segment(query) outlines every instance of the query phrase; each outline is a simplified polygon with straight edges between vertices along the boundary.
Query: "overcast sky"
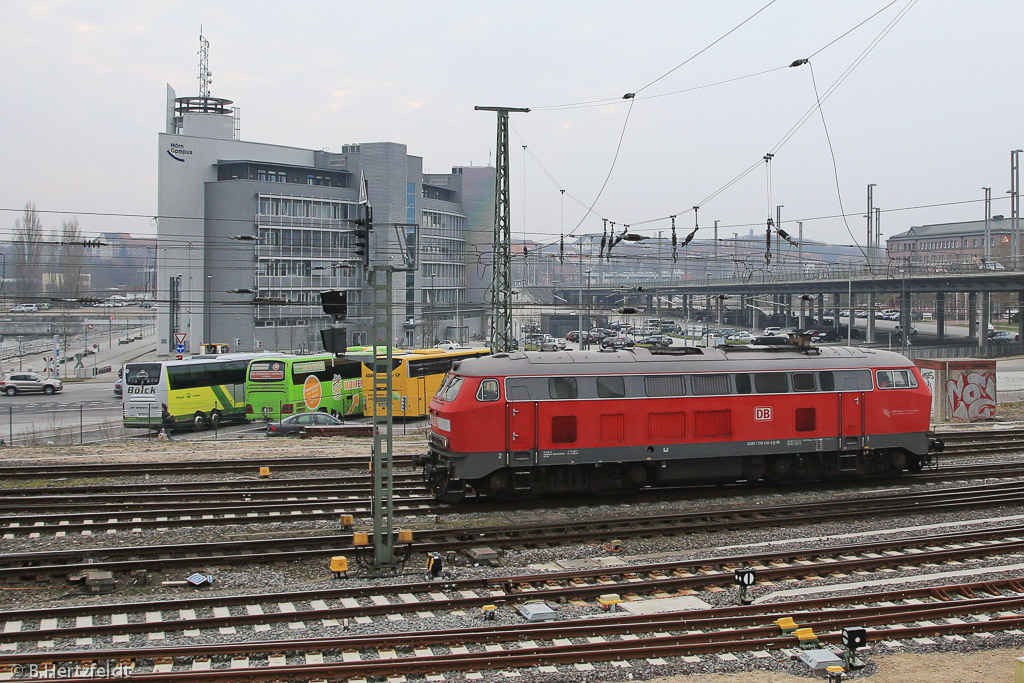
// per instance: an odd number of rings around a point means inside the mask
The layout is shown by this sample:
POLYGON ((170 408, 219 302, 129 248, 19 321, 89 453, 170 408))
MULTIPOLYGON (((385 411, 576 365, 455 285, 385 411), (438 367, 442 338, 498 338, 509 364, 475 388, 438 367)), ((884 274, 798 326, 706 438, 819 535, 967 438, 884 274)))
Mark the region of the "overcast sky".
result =
MULTIPOLYGON (((338 152, 345 142, 401 142, 433 172, 494 160, 496 117, 474 105, 530 107, 532 112, 512 115, 512 225, 514 234, 544 241, 574 230, 600 232, 602 217, 651 236, 667 229, 674 213, 681 229, 693 227, 695 204, 702 229, 720 219, 722 234, 762 229, 779 204, 784 222, 803 220, 806 238, 843 244, 854 241, 841 218, 836 175, 852 235, 864 243, 867 183, 874 183, 884 236, 921 224, 983 218, 982 186, 992 186, 995 214, 1009 214, 1009 151, 1024 146, 1020 48, 1024 6, 1019 0, 874 0, 775 0, 747 0, 516 2, 447 1, 423 2, 21 2, 5 2, 0 47, 5 88, 0 185, 0 238, 6 238, 27 200, 43 211, 76 213, 86 234, 107 230, 155 233, 157 134, 163 131, 166 83, 180 96, 197 95, 199 25, 210 42, 211 92, 240 106, 242 139, 338 152), (862 60, 823 103, 824 124, 815 107, 815 87, 823 96, 863 56, 862 60), (562 109, 561 105, 604 100, 603 105, 562 109), (808 112, 814 113, 783 145, 779 145, 808 112), (788 69, 789 62, 813 55, 810 64, 788 69), (762 157, 774 149, 770 178, 762 157), (718 191, 754 165, 756 169, 723 191, 718 191), (143 217, 115 219, 102 214, 137 214, 143 217), (881 13, 830 45, 880 9, 881 13), (971 202, 936 208, 916 208, 952 202, 971 202)), ((61 214, 43 213, 45 227, 60 225, 61 214)))

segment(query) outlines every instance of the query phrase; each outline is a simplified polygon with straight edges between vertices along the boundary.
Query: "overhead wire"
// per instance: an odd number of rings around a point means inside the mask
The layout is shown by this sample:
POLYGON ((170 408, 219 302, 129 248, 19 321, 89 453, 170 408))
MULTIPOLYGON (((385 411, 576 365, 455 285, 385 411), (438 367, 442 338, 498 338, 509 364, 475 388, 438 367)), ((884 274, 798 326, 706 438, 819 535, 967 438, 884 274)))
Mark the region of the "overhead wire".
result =
MULTIPOLYGON (((905 15, 917 0, 910 0, 906 6, 891 20, 830 86, 815 105, 809 108, 768 152, 774 154, 786 144, 832 93, 845 81, 867 56, 905 15)), ((720 194, 759 167, 760 160, 742 171, 736 176, 714 191, 697 205, 703 205, 720 194)), ((813 53, 818 54, 823 50, 849 34, 886 9, 892 6, 897 0, 893 1, 872 15, 813 53)), ((667 220, 668 216, 661 216, 656 218, 632 221, 631 225, 638 226, 667 220)), ((806 59, 793 61, 789 66, 799 66, 806 63, 806 59)), ((688 210, 679 210, 672 215, 680 215, 688 210)))

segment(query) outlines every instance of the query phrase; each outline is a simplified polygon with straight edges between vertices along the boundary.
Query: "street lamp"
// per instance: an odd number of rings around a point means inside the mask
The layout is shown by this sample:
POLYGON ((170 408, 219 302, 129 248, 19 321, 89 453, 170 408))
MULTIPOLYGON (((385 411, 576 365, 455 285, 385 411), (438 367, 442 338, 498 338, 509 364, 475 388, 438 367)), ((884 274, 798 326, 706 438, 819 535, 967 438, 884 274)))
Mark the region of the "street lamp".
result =
POLYGON ((430 291, 429 308, 428 312, 430 317, 431 324, 429 329, 429 333, 435 340, 437 339, 436 328, 437 319, 436 306, 436 301, 437 293, 435 287, 435 279, 436 273, 430 273, 430 291))
POLYGON ((1012 266, 1015 271, 1019 268, 1020 248, 1019 221, 1019 197, 1020 191, 1019 154, 1024 151, 1021 149, 1011 150, 1011 211, 1012 223, 1011 227, 1012 233, 1011 247, 1012 257, 1012 266))

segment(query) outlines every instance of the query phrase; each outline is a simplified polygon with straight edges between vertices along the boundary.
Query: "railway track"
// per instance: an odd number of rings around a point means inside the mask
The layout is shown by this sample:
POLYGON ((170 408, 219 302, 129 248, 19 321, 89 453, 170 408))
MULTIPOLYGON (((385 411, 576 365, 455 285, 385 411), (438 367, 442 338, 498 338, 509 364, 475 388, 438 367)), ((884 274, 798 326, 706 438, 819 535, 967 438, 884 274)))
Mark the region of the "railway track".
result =
MULTIPOLYGON (((545 673, 558 673, 557 665, 579 666, 607 661, 617 668, 629 668, 633 660, 682 656, 680 664, 699 663, 702 655, 722 655, 735 658, 737 653, 791 653, 798 645, 795 635, 782 633, 774 621, 781 614, 792 617, 799 625, 812 628, 821 645, 838 643, 840 629, 849 626, 870 627, 868 642, 875 648, 900 647, 904 641, 939 638, 966 641, 965 634, 988 638, 1008 628, 1019 634, 1024 620, 1017 612, 1024 607, 1024 586, 1016 579, 743 606, 714 608, 656 614, 621 615, 541 623, 490 625, 444 630, 405 630, 369 635, 148 647, 53 651, 49 642, 39 650, 0 655, 0 671, 25 671, 44 663, 101 667, 104 672, 120 667, 122 679, 126 669, 134 679, 160 681, 199 680, 291 680, 319 676, 378 676, 424 674, 541 667, 545 673)), ((419 619, 433 619, 434 612, 421 609, 419 619)))
POLYGON ((593 600, 608 592, 640 596, 681 594, 732 586, 733 570, 741 566, 755 568, 761 586, 800 579, 849 576, 853 574, 905 567, 934 567, 1022 552, 1024 545, 1024 525, 1003 528, 935 534, 913 538, 827 547, 810 547, 652 563, 624 563, 527 575, 418 582, 380 586, 343 587, 267 594, 222 596, 193 596, 189 598, 104 605, 49 606, 45 608, 0 611, 4 639, 32 644, 74 639, 78 645, 92 647, 98 637, 171 631, 255 627, 257 631, 269 624, 328 621, 335 625, 351 619, 382 617, 386 620, 409 618, 424 611, 475 610, 486 604, 511 607, 528 600, 542 599, 563 604, 575 600, 593 600))
MULTIPOLYGON (((409 552, 462 551, 475 546, 517 547, 601 541, 619 538, 650 537, 745 528, 886 516, 1017 505, 1024 501, 1024 482, 1009 482, 931 491, 910 492, 778 506, 678 513, 630 518, 588 519, 528 525, 418 530, 415 542, 406 547, 409 552)), ((343 554, 354 558, 351 533, 327 535, 144 546, 117 546, 0 554, 0 579, 45 577, 103 568, 115 572, 185 566, 197 569, 212 566, 267 563, 343 554)))
MULTIPOLYGON (((269 455, 262 458, 255 458, 175 462, 70 463, 35 465, 14 465, 0 467, 0 479, 27 478, 66 478, 109 476, 182 475, 184 469, 188 475, 199 473, 256 472, 262 466, 269 466, 278 471, 367 468, 371 457, 367 456, 346 456, 288 457, 282 458, 269 455)), ((411 455, 394 454, 394 465, 411 465, 411 455)), ((367 452, 372 442, 367 441, 367 452)))
MULTIPOLYGON (((235 489, 163 492, 157 484, 147 493, 87 493, 55 495, 50 487, 33 489, 40 495, 25 495, 0 503, 0 534, 9 539, 18 536, 28 536, 111 533, 115 531, 248 524, 254 523, 310 521, 336 519, 341 513, 364 517, 370 510, 371 477, 361 475, 338 479, 338 484, 309 487, 263 487, 235 489)), ((405 514, 444 514, 451 508, 435 502, 425 489, 418 474, 395 474, 395 502, 405 514)), ((1001 478, 1024 475, 1024 463, 996 463, 996 464, 950 467, 917 475, 911 480, 915 483, 965 478, 1001 478)), ((524 505, 555 507, 577 504, 575 500, 485 501, 458 506, 460 511, 516 509, 524 505)), ((637 500, 680 499, 679 488, 664 491, 652 490, 636 494, 637 500)), ((713 493, 706 490, 690 491, 680 494, 689 498, 719 496, 717 488, 713 493)), ((754 487, 751 491, 758 494, 762 489, 754 487)))
MULTIPOLYGON (((146 529, 170 529, 252 524, 308 522, 336 519, 343 513, 362 518, 371 512, 371 483, 369 475, 332 478, 331 483, 304 479, 305 484, 292 486, 290 481, 268 486, 266 480, 248 480, 243 488, 185 489, 185 483, 175 491, 164 491, 161 484, 140 485, 146 492, 89 493, 84 492, 55 495, 53 487, 33 488, 0 504, 0 534, 2 538, 83 535, 128 531, 136 533, 146 529)), ((968 478, 1004 478, 1024 475, 1024 462, 945 467, 906 478, 886 478, 878 480, 912 483, 968 478)), ((395 502, 401 513, 416 515, 445 514, 450 508, 434 501, 422 484, 419 474, 395 474, 395 502)), ((479 501, 458 506, 460 511, 513 509, 528 506, 558 507, 576 504, 576 500, 479 501)), ((720 491, 672 489, 645 491, 634 495, 640 501, 691 499, 717 497, 720 491)), ((764 489, 752 485, 741 492, 761 493, 764 489)), ((238 486, 238 481, 215 484, 238 486)), ((78 491, 88 491, 89 487, 75 486, 78 491)), ((844 483, 836 482, 832 488, 842 487, 844 483)))

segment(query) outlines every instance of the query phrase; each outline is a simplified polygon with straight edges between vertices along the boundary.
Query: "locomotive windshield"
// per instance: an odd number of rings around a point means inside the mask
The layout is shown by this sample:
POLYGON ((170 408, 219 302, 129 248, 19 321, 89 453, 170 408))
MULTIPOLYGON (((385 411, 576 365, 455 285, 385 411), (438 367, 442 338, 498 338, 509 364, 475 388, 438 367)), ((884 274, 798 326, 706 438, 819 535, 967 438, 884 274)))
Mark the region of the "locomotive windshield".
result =
POLYGON ((449 375, 448 379, 442 384, 438 391, 436 396, 439 400, 447 402, 453 401, 457 396, 460 389, 464 381, 462 377, 454 375, 449 375))

